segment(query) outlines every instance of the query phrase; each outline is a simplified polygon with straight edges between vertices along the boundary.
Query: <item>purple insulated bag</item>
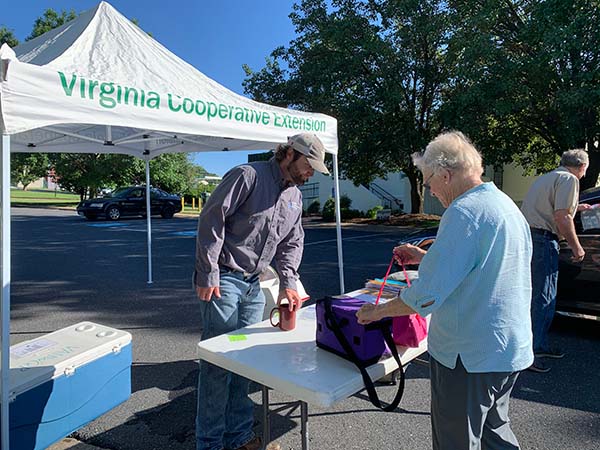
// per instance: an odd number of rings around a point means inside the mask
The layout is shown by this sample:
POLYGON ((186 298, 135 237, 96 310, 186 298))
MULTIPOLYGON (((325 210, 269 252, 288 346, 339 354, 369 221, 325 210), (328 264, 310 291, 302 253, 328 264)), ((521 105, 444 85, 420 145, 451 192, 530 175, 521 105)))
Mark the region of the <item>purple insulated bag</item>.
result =
POLYGON ((361 373, 369 398, 373 405, 385 411, 392 411, 397 407, 403 394, 405 378, 401 361, 391 334, 392 318, 364 325, 358 323, 356 313, 366 302, 352 297, 326 297, 318 300, 316 306, 317 327, 316 336, 317 346, 353 362, 361 373), (399 367, 400 379, 397 393, 392 402, 387 406, 383 406, 378 397, 373 383, 366 368, 375 363, 383 356, 392 354, 399 367))

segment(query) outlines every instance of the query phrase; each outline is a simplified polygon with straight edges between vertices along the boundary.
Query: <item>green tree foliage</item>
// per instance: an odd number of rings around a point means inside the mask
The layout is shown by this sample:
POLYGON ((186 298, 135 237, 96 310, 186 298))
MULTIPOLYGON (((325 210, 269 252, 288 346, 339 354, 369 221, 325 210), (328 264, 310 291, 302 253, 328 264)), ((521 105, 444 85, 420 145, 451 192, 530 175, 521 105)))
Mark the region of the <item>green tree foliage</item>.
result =
MULTIPOLYGON (((63 189, 79 194, 82 199, 95 196, 103 188, 113 188, 132 185, 141 185, 146 183, 144 161, 128 155, 106 154, 65 154, 51 154, 51 163, 55 170, 57 181, 63 189)), ((151 185, 169 192, 184 194, 192 192, 196 183, 197 173, 206 170, 191 163, 187 154, 181 153, 164 154, 150 161, 150 177, 151 185)))
POLYGON ((20 182, 23 186, 23 190, 25 190, 29 184, 38 179, 47 175, 49 166, 48 158, 46 154, 38 153, 13 153, 11 156, 11 184, 16 185, 20 182))
POLYGON ((173 193, 187 194, 191 194, 196 184, 197 173, 204 171, 204 169, 191 163, 189 159, 189 155, 185 153, 173 153, 169 154, 164 154, 150 161, 150 173, 152 185, 173 193))
POLYGON ((591 162, 587 177, 582 180, 582 188, 595 185, 600 169, 600 155, 595 144, 600 136, 600 36, 598 25, 600 21, 600 3, 596 0, 506 0, 502 1, 482 0, 449 0, 453 13, 453 36, 449 48, 449 56, 455 69, 452 75, 452 85, 445 96, 443 119, 446 124, 467 131, 483 151, 486 161, 499 162, 517 161, 525 167, 540 172, 555 166, 559 155, 567 149, 587 146, 591 162))
POLYGON ((50 161, 55 173, 57 183, 65 190, 79 194, 81 199, 96 196, 101 188, 122 186, 132 184, 132 180, 140 172, 140 163, 133 157, 124 155, 102 154, 92 154, 88 153, 82 154, 60 153, 58 154, 50 154, 50 161))
POLYGON ((338 118, 340 146, 340 164, 342 172, 356 184, 366 184, 391 170, 405 170, 411 182, 413 211, 419 211, 421 203, 420 176, 411 163, 410 154, 421 149, 437 130, 435 111, 439 108, 441 91, 446 79, 444 49, 447 36, 447 12, 443 6, 446 2, 431 0, 331 0, 303 0, 290 15, 298 36, 287 48, 279 47, 272 52, 264 68, 256 72, 245 66, 247 77, 244 83, 245 91, 256 99, 281 106, 322 112, 338 118))
POLYGON ((48 8, 41 17, 35 20, 32 32, 26 39, 27 41, 35 38, 53 29, 61 26, 71 20, 75 19, 77 16, 73 9, 68 12, 63 10, 60 14, 50 8, 48 8))
POLYGON ((0 46, 5 43, 6 43, 12 48, 16 47, 19 43, 18 39, 15 37, 13 31, 9 29, 4 26, 0 26, 0 46))
POLYGON ((600 2, 596 0, 330 0, 302 0, 290 16, 298 37, 287 46, 274 49, 264 67, 256 72, 246 66, 245 91, 256 99, 282 106, 327 113, 338 118, 341 172, 357 184, 365 184, 391 170, 403 170, 411 181, 413 213, 420 209, 421 177, 411 164, 410 153, 421 150, 440 130, 455 128, 466 132, 481 150, 487 164, 519 163, 526 169, 539 172, 555 167, 559 154, 568 149, 587 146, 591 162, 587 177, 582 180, 582 188, 594 185, 600 172, 600 153, 597 146, 600 135, 600 2))

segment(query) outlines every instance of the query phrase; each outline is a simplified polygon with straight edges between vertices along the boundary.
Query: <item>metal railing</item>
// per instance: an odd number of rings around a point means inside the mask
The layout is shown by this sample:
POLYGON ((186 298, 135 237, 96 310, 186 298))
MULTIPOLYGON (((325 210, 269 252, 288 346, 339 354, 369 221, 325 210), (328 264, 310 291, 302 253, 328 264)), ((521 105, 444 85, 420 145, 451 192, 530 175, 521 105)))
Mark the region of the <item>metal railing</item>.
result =
POLYGON ((403 202, 392 194, 387 191, 383 188, 375 183, 370 183, 367 187, 372 193, 379 197, 382 202, 382 206, 385 208, 396 211, 398 210, 403 211, 404 207, 403 202))

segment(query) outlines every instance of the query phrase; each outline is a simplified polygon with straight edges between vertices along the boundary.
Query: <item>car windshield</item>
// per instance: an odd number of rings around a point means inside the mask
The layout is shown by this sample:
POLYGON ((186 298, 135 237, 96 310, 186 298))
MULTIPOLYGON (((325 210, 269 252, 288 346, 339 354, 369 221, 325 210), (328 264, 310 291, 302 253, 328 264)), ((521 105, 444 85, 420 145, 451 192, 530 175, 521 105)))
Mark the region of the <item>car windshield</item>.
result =
POLYGON ((131 190, 131 188, 118 188, 112 193, 111 197, 116 198, 123 198, 128 196, 131 190))

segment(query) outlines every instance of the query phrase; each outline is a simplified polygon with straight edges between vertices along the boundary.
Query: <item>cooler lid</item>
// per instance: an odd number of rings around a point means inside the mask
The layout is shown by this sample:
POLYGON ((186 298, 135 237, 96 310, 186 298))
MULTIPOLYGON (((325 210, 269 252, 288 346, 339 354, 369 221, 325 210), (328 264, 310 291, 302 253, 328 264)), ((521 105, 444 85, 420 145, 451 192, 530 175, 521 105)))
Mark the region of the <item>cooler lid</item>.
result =
POLYGON ((111 352, 118 352, 124 346, 131 342, 131 333, 91 322, 82 322, 10 347, 10 394, 12 398, 26 391, 57 377, 70 374, 79 367, 111 352))

